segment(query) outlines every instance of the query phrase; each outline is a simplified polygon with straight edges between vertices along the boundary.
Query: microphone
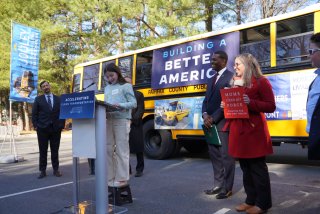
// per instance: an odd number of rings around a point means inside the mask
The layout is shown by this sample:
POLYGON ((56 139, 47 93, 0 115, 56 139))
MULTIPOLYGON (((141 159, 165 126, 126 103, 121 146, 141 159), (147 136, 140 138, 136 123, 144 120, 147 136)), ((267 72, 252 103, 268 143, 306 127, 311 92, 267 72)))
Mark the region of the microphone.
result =
POLYGON ((95 82, 93 82, 86 87, 81 90, 83 91, 87 89, 91 86, 95 84, 95 82))

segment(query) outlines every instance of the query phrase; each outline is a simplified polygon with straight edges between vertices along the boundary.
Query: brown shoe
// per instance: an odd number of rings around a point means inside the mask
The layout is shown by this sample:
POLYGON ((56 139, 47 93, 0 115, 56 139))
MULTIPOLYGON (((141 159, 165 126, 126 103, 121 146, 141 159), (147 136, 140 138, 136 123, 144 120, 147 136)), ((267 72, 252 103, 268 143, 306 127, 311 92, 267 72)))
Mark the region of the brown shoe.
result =
POLYGON ((268 212, 266 211, 268 210, 263 210, 257 206, 254 206, 246 210, 246 213, 249 214, 260 214, 268 212))
POLYGON ((247 204, 245 203, 243 203, 235 207, 236 211, 241 212, 243 212, 255 206, 247 204))

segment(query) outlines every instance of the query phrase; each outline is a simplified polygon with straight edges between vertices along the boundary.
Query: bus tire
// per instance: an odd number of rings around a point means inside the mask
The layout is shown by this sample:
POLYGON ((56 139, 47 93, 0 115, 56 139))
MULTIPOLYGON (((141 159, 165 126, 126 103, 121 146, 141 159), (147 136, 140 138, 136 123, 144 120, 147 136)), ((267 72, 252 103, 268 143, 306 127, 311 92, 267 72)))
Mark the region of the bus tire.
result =
POLYGON ((172 141, 172 135, 170 131, 168 130, 155 130, 154 127, 154 120, 150 120, 143 124, 144 147, 144 150, 145 154, 148 158, 155 159, 165 159, 169 157, 173 152, 175 148, 175 145, 172 141))

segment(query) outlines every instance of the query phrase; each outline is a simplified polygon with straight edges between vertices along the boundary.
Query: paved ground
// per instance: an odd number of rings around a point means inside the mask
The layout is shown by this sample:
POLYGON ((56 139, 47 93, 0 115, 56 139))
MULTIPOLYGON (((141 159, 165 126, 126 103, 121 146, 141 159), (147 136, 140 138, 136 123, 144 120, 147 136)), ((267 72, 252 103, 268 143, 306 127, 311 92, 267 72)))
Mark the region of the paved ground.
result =
MULTIPOLYGON (((167 160, 152 160, 146 159, 146 169, 143 178, 131 177, 130 184, 133 196, 133 203, 122 206, 128 209, 127 213, 138 214, 224 214, 235 214, 234 207, 244 201, 245 196, 242 185, 242 173, 237 163, 234 187, 234 196, 225 200, 218 200, 211 196, 204 195, 203 190, 212 185, 212 167, 206 155, 191 155, 183 151, 179 157, 167 160)), ((8 164, 0 164, 0 214, 50 214, 59 213, 64 207, 72 204, 72 179, 71 134, 63 134, 60 152, 61 170, 64 177, 58 178, 52 176, 51 167, 47 167, 49 176, 44 179, 38 180, 38 149, 35 135, 20 136, 16 141, 18 153, 27 160, 23 162, 8 164)), ((268 213, 299 213, 316 214, 320 213, 320 171, 318 162, 307 162, 306 157, 306 151, 295 145, 287 145, 275 148, 276 154, 267 159, 272 183, 273 207, 268 213)), ((88 165, 86 159, 80 159, 80 201, 95 200, 95 177, 88 175, 88 165)), ((135 166, 135 157, 131 156, 131 164, 135 166)))

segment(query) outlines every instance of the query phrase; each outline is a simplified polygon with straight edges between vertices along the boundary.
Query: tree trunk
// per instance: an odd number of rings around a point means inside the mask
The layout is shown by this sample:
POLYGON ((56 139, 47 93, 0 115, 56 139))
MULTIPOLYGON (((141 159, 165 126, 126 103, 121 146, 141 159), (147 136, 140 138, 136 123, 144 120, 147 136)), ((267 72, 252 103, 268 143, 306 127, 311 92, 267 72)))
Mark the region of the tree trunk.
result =
POLYGON ((143 19, 139 17, 141 16, 137 16, 136 19, 136 25, 137 39, 140 41, 142 37, 141 36, 141 21, 139 20, 143 19))
POLYGON ((1 126, 3 121, 2 120, 2 115, 3 107, 2 109, 3 103, 2 105, 3 101, 2 99, 3 95, 2 97, 2 92, 0 89, 0 124, 1 126))
MULTIPOLYGON (((167 11, 167 17, 172 17, 174 13, 173 8, 174 10, 173 0, 170 0, 169 3, 169 7, 167 11)), ((167 32, 169 32, 169 36, 174 36, 175 34, 175 27, 171 27, 173 28, 167 32)))
POLYGON ((206 30, 207 32, 211 32, 213 30, 212 26, 213 20, 213 6, 210 2, 206 1, 205 2, 205 11, 206 17, 205 22, 206 30))
POLYGON ((22 112, 24 124, 23 130, 30 131, 30 122, 29 118, 30 118, 29 116, 28 105, 25 101, 23 104, 23 114, 22 112))
POLYGON ((83 39, 84 39, 82 35, 82 20, 81 18, 77 24, 79 37, 79 46, 82 53, 84 49, 84 43, 83 39))
POLYGON ((123 28, 122 17, 121 17, 117 19, 117 25, 118 29, 119 37, 118 49, 119 53, 124 53, 124 35, 123 28))
POLYGON ((236 3, 236 15, 237 19, 236 17, 237 21, 237 24, 240 25, 241 23, 241 0, 237 0, 236 3))

